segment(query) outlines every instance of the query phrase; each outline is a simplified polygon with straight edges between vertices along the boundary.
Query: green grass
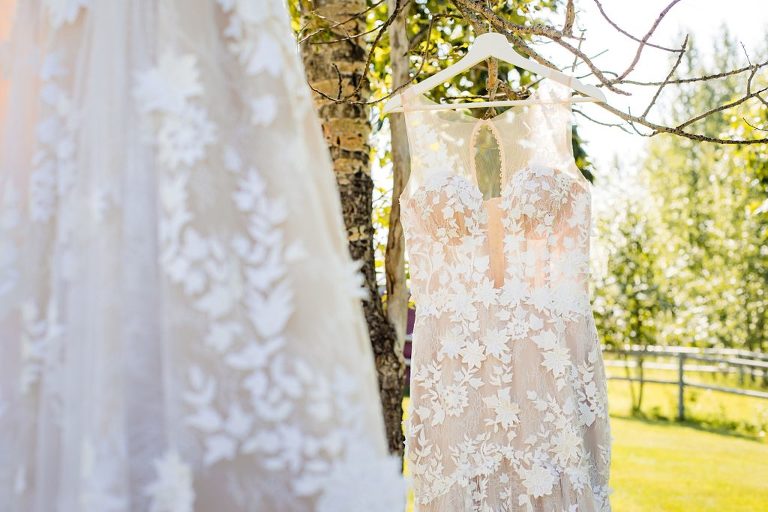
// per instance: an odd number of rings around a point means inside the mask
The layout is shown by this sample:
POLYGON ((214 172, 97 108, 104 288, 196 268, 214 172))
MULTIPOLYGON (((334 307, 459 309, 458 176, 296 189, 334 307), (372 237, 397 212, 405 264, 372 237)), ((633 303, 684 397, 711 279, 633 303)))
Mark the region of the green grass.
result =
POLYGON ((733 436, 704 431, 686 425, 611 416, 611 426, 614 437, 610 485, 615 489, 611 500, 614 512, 643 512, 647 511, 680 512, 755 512, 768 510, 768 444, 733 436))
MULTIPOLYGON (((613 442, 610 486, 614 489, 611 501, 614 512, 748 512, 768 511, 768 444, 765 431, 768 426, 768 401, 703 390, 687 389, 685 395, 686 410, 689 421, 681 424, 672 420, 677 412, 677 390, 675 386, 646 384, 642 409, 644 417, 630 416, 630 398, 628 382, 609 381, 609 401, 613 442)), ((675 374, 647 372, 648 377, 671 379, 675 374)), ((412 511, 412 496, 409 496, 408 512, 412 511)), ((715 382, 722 385, 733 385, 721 379, 715 382)), ((616 368, 610 370, 611 374, 623 375, 616 368)), ((704 376, 697 380, 710 381, 713 377, 704 376)))

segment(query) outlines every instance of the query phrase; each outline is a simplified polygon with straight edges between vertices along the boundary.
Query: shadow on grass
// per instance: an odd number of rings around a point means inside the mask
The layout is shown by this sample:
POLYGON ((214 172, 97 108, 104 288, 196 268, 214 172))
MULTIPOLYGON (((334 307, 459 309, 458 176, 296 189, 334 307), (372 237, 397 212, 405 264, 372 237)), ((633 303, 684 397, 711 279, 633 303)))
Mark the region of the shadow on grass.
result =
POLYGON ((613 413, 609 417, 639 422, 648 425, 671 427, 686 427, 694 430, 716 434, 729 437, 753 441, 759 444, 767 443, 766 439, 756 434, 752 435, 736 431, 731 427, 727 425, 715 424, 710 421, 701 419, 689 419, 682 421, 665 417, 653 416, 641 412, 639 413, 624 415, 613 413))

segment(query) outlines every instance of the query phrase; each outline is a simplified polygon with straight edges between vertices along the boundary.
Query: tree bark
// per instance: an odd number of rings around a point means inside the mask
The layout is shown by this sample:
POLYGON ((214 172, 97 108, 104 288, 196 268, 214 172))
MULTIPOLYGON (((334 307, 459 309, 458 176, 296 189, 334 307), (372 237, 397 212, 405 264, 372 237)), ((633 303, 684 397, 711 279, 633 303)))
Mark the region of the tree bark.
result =
MULTIPOLYGON (((367 100, 370 94, 369 85, 365 81, 350 101, 337 103, 315 95, 315 101, 334 164, 351 254, 353 258, 363 263, 362 269, 370 298, 363 304, 377 368, 383 412, 390 451, 402 455, 404 449, 402 426, 402 383, 404 372, 402 361, 396 354, 396 332, 386 316, 378 289, 375 271, 372 217, 372 201, 373 183, 370 171, 370 149, 368 141, 371 130, 368 106, 352 103, 367 100)), ((314 37, 302 43, 302 54, 309 84, 314 88, 332 97, 345 96, 353 92, 366 74, 365 63, 368 45, 363 37, 348 37, 365 31, 365 15, 354 16, 366 9, 366 0, 316 0, 302 2, 302 18, 310 33, 318 29, 325 28, 316 40, 332 38, 345 40, 331 44, 313 44, 314 37), (345 24, 335 25, 349 19, 345 24)))
MULTIPOLYGON (((393 182, 392 199, 389 220, 389 228, 385 259, 385 265, 387 292, 387 314, 397 333, 397 354, 402 357, 406 331, 409 294, 406 282, 403 229, 400 220, 400 210, 399 197, 410 174, 410 157, 405 122, 402 112, 389 115, 390 128, 393 182)), ((408 10, 404 9, 388 28, 390 43, 390 61, 392 69, 392 87, 396 88, 410 81, 408 52, 409 44, 406 28, 408 10)), ((389 14, 394 13, 399 0, 388 0, 389 14)))

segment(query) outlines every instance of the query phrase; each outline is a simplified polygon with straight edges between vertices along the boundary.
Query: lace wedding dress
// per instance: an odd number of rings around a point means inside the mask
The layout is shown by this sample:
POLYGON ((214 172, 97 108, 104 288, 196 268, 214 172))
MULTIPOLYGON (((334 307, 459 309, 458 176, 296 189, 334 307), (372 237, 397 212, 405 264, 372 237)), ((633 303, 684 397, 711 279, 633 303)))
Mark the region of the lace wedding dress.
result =
POLYGON ((48 0, 19 2, 14 19, 9 0, 0 0, 0 38, 8 36, 7 21, 13 19, 13 33, 0 52, 0 507, 3 512, 245 512, 391 512, 401 509, 404 498, 399 461, 388 457, 376 379, 360 298, 360 275, 349 257, 330 159, 302 72, 284 3, 270 0, 48 0))
POLYGON ((455 111, 429 109, 430 99, 405 93, 403 101, 412 160, 412 174, 400 199, 417 317, 413 335, 411 395, 407 428, 407 459, 413 479, 418 512, 500 512, 507 511, 588 512, 609 511, 610 429, 607 412, 606 378, 588 292, 591 200, 589 184, 575 165, 571 147, 570 103, 561 101, 571 92, 566 86, 544 82, 533 95, 540 103, 514 107, 486 121, 455 111))

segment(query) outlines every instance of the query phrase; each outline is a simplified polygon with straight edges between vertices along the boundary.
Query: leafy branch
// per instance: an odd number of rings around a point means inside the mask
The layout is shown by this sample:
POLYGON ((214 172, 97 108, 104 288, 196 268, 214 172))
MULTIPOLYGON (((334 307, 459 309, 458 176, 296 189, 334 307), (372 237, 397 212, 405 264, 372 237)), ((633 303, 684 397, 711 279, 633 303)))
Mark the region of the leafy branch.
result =
MULTIPOLYGON (((757 72, 768 65, 767 61, 752 64, 747 55, 748 65, 714 73, 678 78, 677 71, 689 48, 687 35, 679 48, 671 48, 653 43, 652 39, 665 17, 681 0, 670 0, 660 12, 642 37, 637 37, 617 24, 609 15, 599 0, 593 0, 604 20, 622 35, 637 43, 637 48, 630 62, 619 72, 603 69, 581 49, 584 33, 574 34, 578 14, 573 0, 567 0, 562 28, 539 22, 517 22, 485 0, 454 0, 438 5, 443 9, 428 13, 428 26, 411 38, 409 53, 418 64, 412 75, 413 82, 423 79, 425 63, 436 57, 437 45, 433 40, 435 26, 445 20, 461 20, 477 34, 492 30, 502 33, 519 52, 544 65, 557 69, 555 65, 534 49, 530 42, 534 36, 541 44, 554 43, 570 53, 574 60, 573 69, 578 64, 590 69, 586 76, 595 77, 598 86, 620 95, 629 96, 626 86, 656 87, 654 95, 640 115, 601 103, 597 105, 628 125, 638 134, 651 137, 662 132, 697 141, 725 144, 753 144, 768 143, 768 138, 743 139, 709 135, 693 129, 692 125, 708 117, 753 101, 768 107, 767 88, 755 88, 754 83, 757 72), (666 123, 650 120, 664 89, 685 84, 699 84, 737 75, 748 73, 745 91, 740 97, 703 111, 678 124, 666 123), (676 58, 663 79, 642 81, 630 78, 644 56, 646 47, 674 54, 676 58)), ((385 19, 368 30, 351 30, 350 27, 359 27, 361 20, 383 3, 379 0, 361 11, 346 13, 338 22, 319 15, 309 16, 311 23, 300 29, 299 44, 354 44, 358 39, 370 38, 370 44, 360 44, 360 48, 367 48, 364 70, 369 74, 375 53, 381 51, 387 29, 402 10, 413 7, 411 0, 397 0, 385 19)), ((392 88, 388 94, 372 99, 360 96, 364 85, 369 85, 370 79, 367 75, 348 78, 354 85, 348 92, 344 92, 342 73, 336 68, 339 85, 335 95, 313 88, 320 97, 332 102, 365 105, 377 104, 398 94, 408 83, 392 88)), ((488 63, 488 91, 504 98, 517 99, 525 96, 525 92, 515 91, 506 83, 497 79, 497 63, 488 63)), ((306 1, 305 9, 311 9, 312 1, 306 1)), ((758 132, 766 128, 755 127, 758 132)))

